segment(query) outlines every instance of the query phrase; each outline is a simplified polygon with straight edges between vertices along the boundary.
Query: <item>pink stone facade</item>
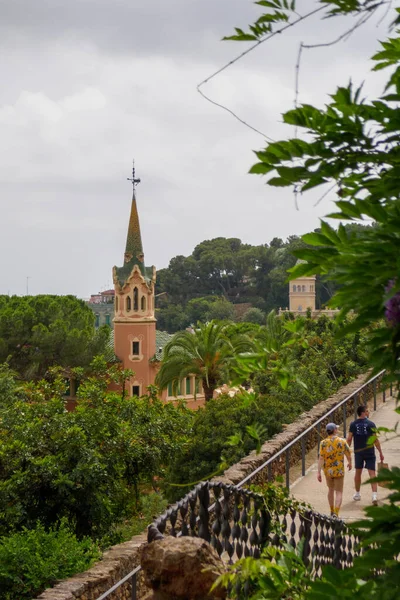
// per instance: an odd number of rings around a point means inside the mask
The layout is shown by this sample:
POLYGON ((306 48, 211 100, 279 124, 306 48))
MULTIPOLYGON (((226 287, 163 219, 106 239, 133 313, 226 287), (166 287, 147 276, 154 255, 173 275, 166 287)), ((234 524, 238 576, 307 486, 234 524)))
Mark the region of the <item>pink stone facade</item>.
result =
POLYGON ((114 347, 116 356, 121 360, 125 369, 132 369, 136 375, 129 381, 130 395, 140 395, 146 393, 147 386, 154 383, 156 370, 150 360, 156 353, 156 320, 154 314, 154 297, 155 269, 153 269, 153 279, 147 282, 136 264, 122 289, 119 283, 114 276, 115 289, 114 316, 114 347))

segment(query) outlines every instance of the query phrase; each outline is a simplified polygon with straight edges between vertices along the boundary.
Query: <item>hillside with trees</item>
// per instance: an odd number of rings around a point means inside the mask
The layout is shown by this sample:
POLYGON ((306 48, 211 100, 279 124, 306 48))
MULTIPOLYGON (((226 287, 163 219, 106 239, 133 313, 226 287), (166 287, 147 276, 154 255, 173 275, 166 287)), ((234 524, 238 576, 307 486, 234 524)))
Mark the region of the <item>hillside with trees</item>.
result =
MULTIPOLYGON (((277 311, 288 306, 288 295, 287 270, 294 266, 297 260, 293 253, 308 245, 294 234, 285 241, 279 238, 274 238, 268 243, 256 246, 244 243, 240 239, 219 237, 212 240, 206 240, 197 245, 190 256, 177 256, 171 259, 168 268, 157 271, 157 303, 156 312, 158 328, 173 333, 199 321, 203 322, 214 319, 223 319, 264 323, 267 314, 273 309, 277 311), (235 305, 248 304, 243 314, 236 312, 235 305)), ((318 276, 316 284, 316 299, 318 308, 324 306, 329 300, 337 288, 336 284, 325 277, 318 276)), ((347 229, 354 234, 365 228, 361 224, 350 224, 347 229)))

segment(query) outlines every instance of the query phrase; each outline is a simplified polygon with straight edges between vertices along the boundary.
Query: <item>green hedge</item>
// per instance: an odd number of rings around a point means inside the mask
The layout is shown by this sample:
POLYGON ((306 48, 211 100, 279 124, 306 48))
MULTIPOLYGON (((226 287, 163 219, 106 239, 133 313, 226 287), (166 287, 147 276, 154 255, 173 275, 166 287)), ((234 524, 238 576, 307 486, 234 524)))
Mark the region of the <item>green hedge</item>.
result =
POLYGON ((101 557, 101 553, 97 545, 89 537, 78 540, 65 519, 60 522, 59 526, 46 531, 42 524, 38 523, 34 529, 29 530, 25 528, 22 531, 9 536, 0 538, 0 600, 30 600, 38 595, 45 589, 54 585, 56 581, 86 570, 101 557))

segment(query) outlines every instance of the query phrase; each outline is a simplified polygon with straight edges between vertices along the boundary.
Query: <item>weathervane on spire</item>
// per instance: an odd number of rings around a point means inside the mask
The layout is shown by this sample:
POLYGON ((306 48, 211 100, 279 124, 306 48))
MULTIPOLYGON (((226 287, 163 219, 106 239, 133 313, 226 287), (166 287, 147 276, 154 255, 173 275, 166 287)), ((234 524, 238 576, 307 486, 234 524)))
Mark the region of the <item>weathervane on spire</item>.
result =
POLYGON ((131 181, 134 188, 136 188, 134 187, 141 182, 140 178, 136 178, 135 175, 135 168, 134 161, 133 159, 132 174, 132 178, 127 178, 127 180, 131 181))

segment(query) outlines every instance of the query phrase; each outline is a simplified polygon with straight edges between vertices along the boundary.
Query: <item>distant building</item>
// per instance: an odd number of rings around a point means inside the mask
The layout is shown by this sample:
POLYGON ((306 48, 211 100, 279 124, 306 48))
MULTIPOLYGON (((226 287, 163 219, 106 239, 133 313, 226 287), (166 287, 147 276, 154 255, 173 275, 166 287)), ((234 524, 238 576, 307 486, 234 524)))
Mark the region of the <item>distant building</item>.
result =
POLYGON ((97 328, 103 325, 107 325, 113 328, 114 306, 114 301, 115 293, 114 289, 110 289, 91 296, 87 304, 93 312, 95 316, 95 327, 97 328))
POLYGON ((316 292, 315 288, 316 276, 304 276, 290 282, 289 287, 289 311, 298 313, 305 312, 310 308, 312 312, 316 310, 316 292))
POLYGON ((88 302, 88 303, 92 305, 103 304, 112 304, 114 303, 115 291, 114 289, 110 289, 91 296, 88 302))
MULTIPOLYGON (((289 308, 279 309, 279 314, 281 314, 288 311, 296 315, 305 316, 310 309, 312 317, 317 317, 321 315, 325 315, 329 317, 334 317, 338 314, 339 310, 325 309, 316 309, 316 278, 315 274, 310 276, 302 276, 294 280, 289 283, 289 308)), ((298 260, 296 264, 300 264, 306 262, 302 260, 298 260)))

